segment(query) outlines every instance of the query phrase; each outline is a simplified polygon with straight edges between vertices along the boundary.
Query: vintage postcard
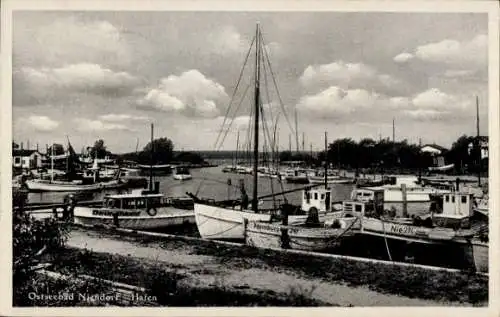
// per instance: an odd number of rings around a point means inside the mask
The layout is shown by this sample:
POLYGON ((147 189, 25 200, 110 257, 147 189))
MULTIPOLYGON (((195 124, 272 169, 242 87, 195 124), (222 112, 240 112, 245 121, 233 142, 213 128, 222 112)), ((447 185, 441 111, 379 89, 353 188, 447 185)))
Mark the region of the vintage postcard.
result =
POLYGON ((499 167, 499 10, 496 1, 188 1, 11 1, 2 1, 1 215, 2 243, 2 313, 11 316, 59 315, 277 316, 422 314, 499 316, 499 222, 498 217, 499 167))

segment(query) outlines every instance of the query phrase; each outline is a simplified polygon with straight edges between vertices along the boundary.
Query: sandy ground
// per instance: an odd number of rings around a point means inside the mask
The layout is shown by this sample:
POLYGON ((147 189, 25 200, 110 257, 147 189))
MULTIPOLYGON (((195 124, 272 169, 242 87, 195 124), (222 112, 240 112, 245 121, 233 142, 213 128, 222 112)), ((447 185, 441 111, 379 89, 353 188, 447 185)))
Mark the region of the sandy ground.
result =
POLYGON ((105 252, 162 262, 169 265, 178 272, 187 274, 188 278, 184 282, 199 286, 222 285, 233 288, 253 290, 269 290, 282 293, 289 293, 291 288, 296 288, 307 295, 311 289, 311 297, 331 304, 345 306, 459 306, 461 303, 431 301, 381 293, 373 291, 365 287, 354 287, 333 283, 328 283, 319 279, 311 278, 304 278, 299 276, 291 270, 281 270, 277 272, 271 269, 230 267, 219 261, 213 256, 196 255, 185 245, 181 248, 167 249, 161 248, 157 242, 146 245, 131 240, 111 237, 105 237, 98 233, 79 230, 71 231, 67 244, 69 247, 86 248, 98 252, 105 252))

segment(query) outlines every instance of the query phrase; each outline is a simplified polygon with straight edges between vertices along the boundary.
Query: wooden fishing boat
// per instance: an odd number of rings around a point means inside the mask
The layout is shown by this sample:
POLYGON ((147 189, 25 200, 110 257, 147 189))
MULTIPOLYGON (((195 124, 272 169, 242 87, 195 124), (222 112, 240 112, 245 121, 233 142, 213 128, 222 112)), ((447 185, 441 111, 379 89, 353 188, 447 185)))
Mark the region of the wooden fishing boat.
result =
POLYGON ((275 248, 292 249, 310 251, 325 251, 333 248, 339 244, 342 238, 353 235, 355 232, 350 230, 358 218, 351 218, 339 219, 335 222, 332 222, 329 226, 324 223, 314 227, 307 227, 303 225, 285 225, 277 223, 267 223, 255 221, 249 221, 246 227, 246 244, 261 248, 275 248))
POLYGON ((97 191, 107 189, 114 189, 126 186, 126 183, 119 181, 121 180, 116 179, 105 182, 99 182, 91 184, 85 184, 81 181, 66 181, 48 180, 34 179, 32 180, 27 180, 25 183, 29 191, 36 192, 43 192, 47 191, 58 192, 67 192, 90 191, 97 191))
POLYGON ((488 264, 488 245, 482 236, 487 230, 487 223, 472 224, 471 219, 473 212, 472 203, 474 198, 468 193, 454 192, 443 195, 443 209, 436 212, 414 217, 398 217, 383 209, 383 201, 367 199, 363 202, 358 195, 358 200, 343 202, 343 208, 344 216, 350 215, 354 217, 360 217, 361 221, 359 232, 363 235, 380 237, 388 241, 399 241, 421 245, 440 245, 444 247, 457 247, 477 270, 487 270, 488 264))
POLYGON ((192 179, 192 175, 190 173, 188 168, 183 166, 178 166, 173 168, 173 178, 176 180, 182 180, 180 181, 188 180, 192 179))
POLYGON ((90 225, 100 225, 117 226, 123 228, 142 230, 149 229, 158 229, 187 224, 194 224, 195 222, 193 209, 187 208, 181 208, 173 202, 175 199, 166 197, 162 194, 138 189, 130 193, 117 195, 111 195, 105 196, 102 208, 78 206, 74 207, 74 220, 75 224, 90 225))
MULTIPOLYGON (((335 175, 328 175, 327 178, 327 183, 330 184, 350 184, 354 183, 354 179, 353 178, 343 177, 335 175)), ((310 176, 308 177, 309 183, 314 184, 320 184, 324 183, 324 181, 325 177, 320 175, 316 176, 310 176)))

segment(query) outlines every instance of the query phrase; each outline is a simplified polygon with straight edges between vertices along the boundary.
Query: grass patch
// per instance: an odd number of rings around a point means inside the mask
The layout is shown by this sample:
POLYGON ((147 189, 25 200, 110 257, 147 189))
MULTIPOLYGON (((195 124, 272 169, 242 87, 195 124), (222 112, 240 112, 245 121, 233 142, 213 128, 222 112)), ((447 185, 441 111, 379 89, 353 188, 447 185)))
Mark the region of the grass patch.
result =
MULTIPOLYGON (((245 246, 233 246, 218 244, 211 241, 187 241, 180 238, 174 238, 152 237, 137 234, 127 235, 127 239, 144 244, 158 243, 164 249, 188 249, 197 255, 213 256, 222 264, 233 267, 248 268, 259 268, 271 269, 275 271, 292 271, 304 276, 318 278, 327 282, 343 283, 352 286, 367 286, 372 290, 387 294, 401 295, 406 297, 442 301, 449 301, 482 305, 488 304, 488 277, 460 272, 431 271, 415 267, 392 266, 381 264, 360 262, 343 259, 321 258, 312 256, 291 254, 245 246)), ((110 236, 109 232, 102 230, 103 235, 110 236)))
POLYGON ((331 305, 311 298, 308 292, 301 293, 302 289, 294 290, 293 296, 268 291, 259 291, 248 289, 229 288, 221 280, 211 287, 197 287, 191 286, 186 283, 179 283, 187 276, 177 273, 176 269, 160 262, 156 263, 141 259, 118 255, 70 248, 66 248, 57 254, 51 256, 55 264, 52 270, 65 274, 86 274, 105 279, 128 284, 145 288, 148 294, 156 298, 157 305, 162 306, 322 306, 331 305))

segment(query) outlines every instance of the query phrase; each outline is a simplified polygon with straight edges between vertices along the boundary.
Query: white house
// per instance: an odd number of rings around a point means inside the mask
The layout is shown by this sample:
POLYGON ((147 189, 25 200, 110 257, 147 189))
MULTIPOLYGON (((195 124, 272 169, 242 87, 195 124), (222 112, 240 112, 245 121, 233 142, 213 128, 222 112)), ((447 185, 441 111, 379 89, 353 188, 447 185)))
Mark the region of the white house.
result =
MULTIPOLYGON (((479 140, 481 149, 481 159, 489 158, 489 140, 488 136, 479 136, 479 140)), ((474 142, 470 142, 468 146, 469 154, 471 153, 474 146, 474 142)))
POLYGON ((419 149, 423 153, 429 153, 433 158, 433 162, 435 166, 443 166, 445 165, 445 161, 444 156, 445 152, 449 150, 441 146, 434 144, 426 144, 419 149))
POLYGON ((13 167, 17 168, 28 169, 33 169, 38 168, 42 166, 42 159, 43 155, 35 150, 22 150, 17 149, 12 151, 13 163, 13 167))

